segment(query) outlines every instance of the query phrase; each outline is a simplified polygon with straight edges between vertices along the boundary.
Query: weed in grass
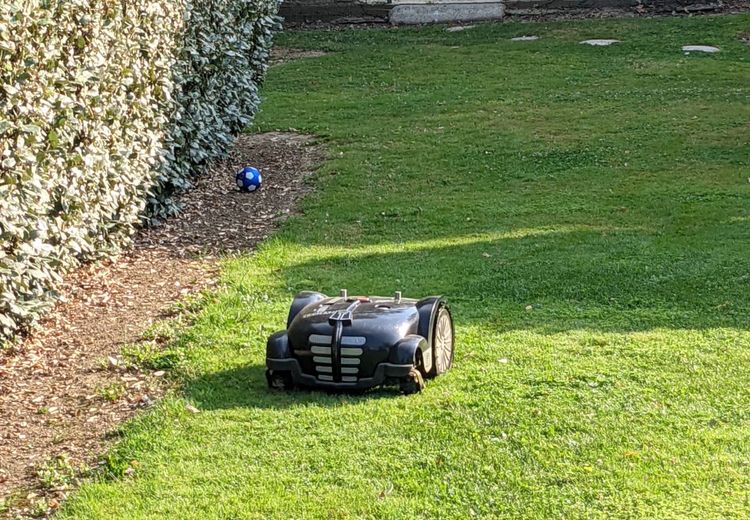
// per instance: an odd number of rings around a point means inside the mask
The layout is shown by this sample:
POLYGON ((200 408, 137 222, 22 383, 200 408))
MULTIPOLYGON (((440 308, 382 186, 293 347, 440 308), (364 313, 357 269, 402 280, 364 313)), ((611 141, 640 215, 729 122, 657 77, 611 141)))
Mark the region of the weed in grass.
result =
MULTIPOLYGON (((195 314, 199 312, 205 303, 212 298, 211 294, 204 292, 200 292, 186 295, 170 306, 169 313, 177 315, 179 320, 185 320, 195 316, 195 314)), ((167 322, 171 320, 163 320, 167 322)))
POLYGON ((149 327, 142 335, 142 340, 147 341, 152 341, 161 345, 174 341, 177 331, 184 327, 184 323, 177 319, 172 319, 168 320, 162 320, 158 321, 149 327))
POLYGON ((76 484, 85 474, 85 468, 77 467, 72 464, 68 456, 64 455, 59 455, 49 460, 40 466, 37 470, 37 476, 40 482, 45 489, 69 488, 76 484))
POLYGON ((29 517, 34 518, 43 518, 48 516, 50 512, 51 512, 46 499, 42 498, 36 498, 31 501, 29 506, 25 512, 29 517))
POLYGON ((208 301, 205 294, 187 296, 172 306, 173 317, 158 321, 151 325, 142 335, 141 341, 126 345, 120 350, 125 362, 136 368, 159 371, 166 370, 173 370, 182 365, 188 353, 184 347, 184 342, 180 340, 180 335, 193 321, 202 302, 208 301))
POLYGON ((125 360, 133 366, 138 368, 150 370, 167 370, 176 368, 185 359, 185 355, 184 351, 177 347, 166 347, 161 346, 154 341, 145 341, 124 346, 121 352, 125 360))
POLYGON ((102 386, 97 389, 97 394, 103 399, 110 402, 114 402, 120 399, 125 395, 126 389, 124 385, 120 383, 112 383, 102 386))

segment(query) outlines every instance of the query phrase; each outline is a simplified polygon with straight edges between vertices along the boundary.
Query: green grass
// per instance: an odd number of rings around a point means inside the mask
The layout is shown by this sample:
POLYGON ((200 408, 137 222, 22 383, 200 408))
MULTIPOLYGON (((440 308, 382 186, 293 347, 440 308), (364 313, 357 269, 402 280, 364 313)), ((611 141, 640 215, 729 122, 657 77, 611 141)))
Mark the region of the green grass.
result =
POLYGON ((746 518, 750 511, 750 50, 736 35, 750 27, 750 15, 727 17, 482 25, 467 32, 445 33, 441 27, 282 34, 281 45, 329 50, 330 56, 287 63, 270 71, 256 131, 294 128, 325 140, 330 156, 312 180, 317 190, 304 201, 303 212, 251 256, 225 262, 225 289, 209 298, 194 324, 178 336, 185 390, 123 428, 122 439, 107 460, 114 477, 88 483, 66 506, 60 518, 686 518, 746 518), (386 390, 358 396, 267 392, 263 375, 265 338, 282 327, 292 294, 305 288, 335 293, 341 286, 363 294, 446 295, 453 304, 458 346, 454 370, 430 383, 423 394, 406 398, 386 390), (681 44, 708 43, 723 48, 719 55, 682 55, 681 44), (581 46, 579 39, 611 36, 624 42, 606 49, 581 46), (538 42, 509 42, 510 36, 540 34, 538 42), (201 412, 186 411, 186 400, 201 412))

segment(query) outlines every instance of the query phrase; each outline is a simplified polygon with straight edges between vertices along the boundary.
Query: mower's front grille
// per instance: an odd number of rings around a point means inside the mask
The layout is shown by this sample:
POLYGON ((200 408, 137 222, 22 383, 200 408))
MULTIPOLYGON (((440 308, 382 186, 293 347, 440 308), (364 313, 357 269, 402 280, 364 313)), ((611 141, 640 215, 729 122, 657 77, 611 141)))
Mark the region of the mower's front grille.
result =
POLYGON ((314 334, 309 337, 310 344, 314 344, 326 346, 330 347, 332 340, 332 336, 326 335, 320 335, 314 334))
POLYGON ((341 338, 340 359, 340 370, 342 382, 357 382, 359 372, 360 358, 364 352, 363 346, 366 344, 366 338, 361 336, 346 336, 341 338))
MULTIPOLYGON (((360 359, 364 352, 363 347, 366 343, 366 338, 362 336, 345 336, 340 339, 339 358, 339 365, 340 381, 346 383, 356 383, 358 379, 360 359)), ((310 348, 313 358, 317 379, 321 381, 332 382, 336 381, 333 361, 334 355, 333 337, 324 335, 311 335, 309 338, 310 348)))
POLYGON ((366 338, 361 336, 345 336, 341 338, 341 346, 354 347, 359 347, 364 346, 366 342, 366 338))

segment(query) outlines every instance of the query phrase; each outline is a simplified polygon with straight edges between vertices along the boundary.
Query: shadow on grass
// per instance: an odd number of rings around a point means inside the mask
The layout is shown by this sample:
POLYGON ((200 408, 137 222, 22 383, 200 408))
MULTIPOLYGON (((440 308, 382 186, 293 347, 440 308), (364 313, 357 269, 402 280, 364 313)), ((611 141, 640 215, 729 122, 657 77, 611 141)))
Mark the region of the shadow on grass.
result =
MULTIPOLYGON (((722 328, 750 330, 750 307, 746 290, 750 256, 743 255, 736 240, 713 240, 712 236, 681 241, 641 228, 560 227, 556 229, 535 229, 394 244, 315 250, 313 245, 307 261, 284 267, 281 282, 296 290, 319 290, 333 295, 339 287, 347 287, 351 294, 389 294, 400 288, 410 298, 443 293, 451 303, 458 332, 457 347, 462 348, 461 333, 474 326, 492 335, 515 330, 543 334, 580 331, 626 333, 658 329, 703 330, 722 328)), ((267 409, 349 406, 365 400, 399 398, 398 388, 383 388, 361 393, 341 393, 300 389, 293 392, 268 391, 263 365, 251 364, 200 376, 187 384, 187 394, 202 409, 258 408, 267 409)))
POLYGON ((234 408, 280 409, 314 407, 333 407, 354 404, 358 401, 399 398, 401 395, 397 387, 385 387, 362 391, 338 391, 314 390, 307 388, 300 388, 290 391, 271 390, 267 387, 265 375, 265 365, 249 364, 230 369, 203 375, 189 382, 186 388, 186 394, 197 403, 199 408, 205 410, 214 410, 234 408))
POLYGON ((737 236, 723 240, 706 236, 687 239, 667 236, 644 229, 599 229, 587 227, 570 227, 555 229, 533 229, 501 234, 490 234, 341 249, 325 257, 286 267, 284 273, 286 284, 296 290, 320 290, 330 294, 345 286, 353 294, 389 294, 398 289, 412 298, 441 293, 453 303, 457 325, 483 325, 503 330, 538 330, 546 332, 586 329, 613 332, 628 332, 658 328, 701 329, 721 327, 750 328, 750 308, 747 289, 750 255, 744 254, 737 236))

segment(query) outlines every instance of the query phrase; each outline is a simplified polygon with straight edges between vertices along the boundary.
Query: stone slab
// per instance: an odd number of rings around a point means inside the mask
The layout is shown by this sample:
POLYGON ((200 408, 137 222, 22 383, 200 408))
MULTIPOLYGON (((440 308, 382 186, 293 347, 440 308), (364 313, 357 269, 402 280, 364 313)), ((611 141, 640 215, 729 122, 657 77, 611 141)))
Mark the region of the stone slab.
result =
POLYGON ((580 44, 584 44, 594 46, 608 46, 616 43, 620 43, 620 40, 612 39, 590 39, 579 42, 580 44))
POLYGON ((487 2, 475 3, 461 2, 459 3, 424 4, 404 4, 394 5, 390 13, 390 23, 400 25, 474 21, 496 19, 502 18, 504 14, 504 4, 500 2, 487 2))
POLYGON ((701 45, 687 45, 682 47, 682 51, 686 53, 692 52, 696 52, 715 53, 720 52, 719 48, 713 46, 701 45))

